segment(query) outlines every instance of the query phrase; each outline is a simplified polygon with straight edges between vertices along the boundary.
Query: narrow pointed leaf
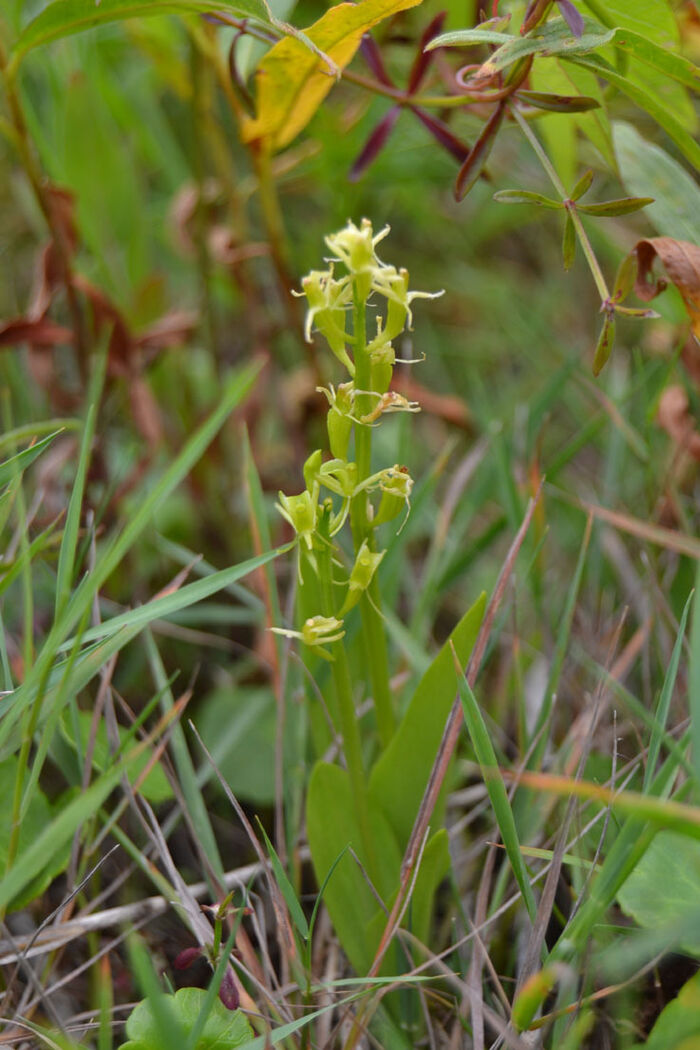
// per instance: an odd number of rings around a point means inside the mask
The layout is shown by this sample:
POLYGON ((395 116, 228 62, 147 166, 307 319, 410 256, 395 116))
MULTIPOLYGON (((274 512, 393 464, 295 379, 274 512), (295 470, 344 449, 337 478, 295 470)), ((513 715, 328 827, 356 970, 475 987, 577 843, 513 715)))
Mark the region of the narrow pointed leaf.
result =
POLYGON ((530 918, 534 920, 537 909, 527 870, 524 863, 512 810, 491 740, 477 701, 465 675, 460 673, 458 679, 458 686, 465 722, 493 809, 502 840, 530 918))
POLYGON ((654 203, 654 199, 649 197, 632 197, 585 205, 578 205, 578 211, 587 214, 597 216, 617 216, 629 214, 642 209, 648 205, 654 203))
POLYGON ((563 17, 575 38, 580 38, 583 34, 585 29, 585 25, 583 17, 570 0, 557 0, 558 7, 563 17))
POLYGON ((575 228, 570 214, 567 210, 564 230, 562 248, 564 267, 566 271, 570 270, 573 265, 575 259, 576 245, 576 235, 575 228))
POLYGON ((450 31, 441 35, 434 39, 426 46, 426 50, 430 51, 440 47, 472 47, 484 44, 492 44, 501 45, 505 41, 519 39, 516 37, 507 35, 492 29, 475 28, 471 29, 450 31))
POLYGON ((616 327, 614 317, 607 313, 603 325, 595 351, 593 363, 593 372, 595 376, 599 375, 609 358, 613 348, 616 327))
POLYGON ((585 112, 594 109, 600 108, 600 102, 592 97, 580 95, 568 96, 521 89, 518 93, 518 97, 532 106, 547 111, 565 113, 585 112))
POLYGON ((61 431, 58 430, 0 464, 0 487, 7 485, 17 476, 21 473, 52 444, 61 431))
POLYGON ((395 87, 385 67, 381 51, 375 40, 369 32, 363 35, 360 45, 359 51, 373 74, 378 81, 388 87, 395 87))
POLYGON ((463 164, 458 174, 455 185, 454 194, 457 201, 463 200, 466 195, 476 182, 482 173, 503 119, 506 107, 500 103, 483 129, 480 135, 463 164))
POLYGON ((624 257, 618 268, 613 287, 612 299, 617 302, 623 302, 633 289, 637 270, 636 256, 633 252, 624 257))
POLYGON ((538 193, 522 190, 512 189, 514 190, 504 190, 498 191, 494 194, 492 199, 500 203, 513 204, 532 204, 554 210, 561 210, 564 206, 563 202, 554 200, 546 197, 538 193))
POLYGON ((411 110, 430 132, 436 140, 461 164, 470 153, 470 146, 459 139, 444 122, 421 108, 411 106, 411 110))
POLYGON ((570 199, 574 201, 577 201, 584 196, 591 186, 593 181, 593 174, 592 170, 588 170, 584 174, 578 181, 571 192, 570 199))
POLYGON ((386 142, 397 121, 402 107, 396 106, 390 109, 370 134, 363 148, 351 167, 348 178, 352 182, 357 181, 365 171, 374 161, 386 142))
POLYGON ((428 43, 439 34, 447 16, 447 11, 441 11, 430 22, 421 36, 416 57, 411 68, 408 81, 408 93, 413 94, 417 89, 433 60, 434 55, 426 50, 428 43))

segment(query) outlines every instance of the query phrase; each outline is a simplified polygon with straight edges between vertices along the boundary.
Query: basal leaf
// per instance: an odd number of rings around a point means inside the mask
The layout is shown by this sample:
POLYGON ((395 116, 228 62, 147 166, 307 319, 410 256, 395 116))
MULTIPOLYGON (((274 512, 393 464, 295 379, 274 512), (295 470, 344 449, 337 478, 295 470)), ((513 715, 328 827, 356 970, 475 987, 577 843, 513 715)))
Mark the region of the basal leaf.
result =
MULTIPOLYGON (((358 974, 368 973, 381 931, 373 921, 380 908, 348 846, 359 857, 365 868, 369 870, 368 858, 364 855, 360 831, 355 815, 355 804, 347 770, 320 761, 314 768, 309 783, 306 813, 308 839, 313 863, 319 885, 323 883, 332 866, 336 866, 324 890, 324 899, 344 951, 358 974)), ((386 819, 376 806, 370 805, 370 829, 375 848, 374 873, 376 887, 387 905, 398 888, 401 856, 394 834, 386 819)))
MULTIPOLYGON (((214 1000, 201 1035, 197 1040, 195 1050, 235 1050, 253 1039, 254 1033, 245 1016, 239 1011, 229 1011, 219 1000, 214 1000)), ((150 1050, 160 1044, 160 1031, 152 1004, 148 999, 135 1006, 126 1023, 126 1031, 129 1041, 125 1046, 150 1050)), ((207 994, 205 990, 197 988, 182 988, 172 996, 163 996, 170 1007, 173 1018, 179 1026, 182 1033, 182 1046, 187 1045, 187 1039, 198 1020, 202 1005, 207 994)))
MULTIPOLYGON (((644 928, 655 929, 682 919, 690 912, 697 909, 700 896, 700 842, 670 831, 660 831, 619 891, 618 900, 624 912, 644 928)), ((700 941, 694 937, 682 942, 679 947, 692 955, 700 956, 700 941)))
MULTIPOLYGON (((700 973, 693 976, 681 989, 677 996, 664 1008, 656 1021, 649 1036, 643 1045, 646 1050, 695 1050, 700 1044, 700 973)), ((642 1046, 638 1045, 631 1050, 642 1050, 642 1046)))
POLYGON ((10 67, 13 71, 30 50, 68 36, 98 26, 131 18, 159 15, 197 13, 214 13, 221 12, 236 16, 253 17, 266 23, 270 22, 269 11, 264 0, 182 0, 102 0, 98 3, 93 0, 52 0, 24 29, 16 41, 10 57, 10 67))
POLYGON ((369 784, 370 800, 382 809, 402 846, 406 844, 435 759, 447 718, 457 693, 457 678, 449 642, 453 644, 461 661, 465 665, 474 644, 483 617, 485 598, 483 594, 465 614, 420 680, 399 727, 392 740, 373 768, 369 784))
MULTIPOLYGON (((245 142, 260 142, 273 151, 281 149, 293 141, 311 119, 332 87, 334 82, 322 60, 297 40, 286 38, 276 44, 263 59, 257 72, 256 119, 243 122, 241 133, 245 142)), ((359 4, 342 3, 330 9, 304 33, 309 40, 342 69, 351 61, 360 44, 363 34, 383 19, 417 4, 420 0, 363 0, 359 4)))

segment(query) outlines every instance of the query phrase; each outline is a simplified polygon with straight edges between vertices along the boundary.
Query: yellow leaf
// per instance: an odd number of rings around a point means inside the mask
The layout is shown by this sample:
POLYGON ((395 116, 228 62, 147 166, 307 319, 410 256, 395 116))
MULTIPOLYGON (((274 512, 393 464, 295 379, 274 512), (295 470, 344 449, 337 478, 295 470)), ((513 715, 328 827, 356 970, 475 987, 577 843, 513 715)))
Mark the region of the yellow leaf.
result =
MULTIPOLYGON (((245 119, 240 130, 244 142, 259 142, 274 152, 284 148, 300 133, 313 116, 335 82, 323 60, 297 39, 286 37, 274 46, 263 59, 256 74, 256 119, 245 119)), ((351 61, 365 32, 388 16, 417 5, 421 0, 362 0, 358 4, 342 3, 330 9, 306 31, 306 36, 341 69, 351 61)))

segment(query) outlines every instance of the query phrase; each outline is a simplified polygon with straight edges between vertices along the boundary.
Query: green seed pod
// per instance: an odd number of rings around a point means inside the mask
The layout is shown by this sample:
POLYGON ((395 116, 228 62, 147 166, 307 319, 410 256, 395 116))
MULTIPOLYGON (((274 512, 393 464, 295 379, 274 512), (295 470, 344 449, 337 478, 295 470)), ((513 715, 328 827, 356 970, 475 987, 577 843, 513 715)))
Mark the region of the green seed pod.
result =
POLYGON ((347 460, 349 441, 352 430, 352 421, 348 416, 343 414, 333 407, 329 411, 327 417, 327 428, 331 452, 334 457, 341 460, 347 460))

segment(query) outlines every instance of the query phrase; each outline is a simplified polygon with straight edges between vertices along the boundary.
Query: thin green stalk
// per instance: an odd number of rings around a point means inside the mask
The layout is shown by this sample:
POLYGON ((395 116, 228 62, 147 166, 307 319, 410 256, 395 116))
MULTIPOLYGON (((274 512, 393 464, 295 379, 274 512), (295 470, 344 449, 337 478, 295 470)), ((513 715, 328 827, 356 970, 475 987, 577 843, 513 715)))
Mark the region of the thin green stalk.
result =
MULTIPOLYGON (((376 574, 368 590, 361 598, 360 607, 364 642, 371 681, 379 736, 383 748, 387 747, 396 727, 389 677, 389 664, 383 620, 381 614, 381 599, 376 574)), ((353 318, 355 377, 355 389, 365 392, 357 395, 357 413, 359 417, 369 414, 373 408, 371 392, 371 360, 367 351, 365 297, 357 287, 357 280, 355 286, 353 318)), ((374 550, 374 541, 367 514, 368 496, 362 491, 352 500, 351 521, 354 546, 357 553, 364 540, 374 550)), ((371 453, 372 431, 369 425, 355 424, 355 455, 359 484, 371 474, 371 453)))
MULTIPOLYGON (((362 746, 358 720, 353 699, 351 677, 345 648, 342 642, 333 645, 332 675, 345 757, 354 797, 356 814, 369 871, 373 878, 376 868, 369 818, 366 784, 367 779, 362 752, 362 746)), ((324 614, 331 616, 333 612, 331 547, 327 546, 317 551, 318 576, 321 587, 324 614)))
POLYGON ((569 196, 550 160, 534 132, 515 105, 511 105, 510 111, 536 154, 554 187, 560 195, 567 208, 567 214, 570 216, 602 302, 607 303, 610 298, 610 292, 599 264, 577 211, 574 203, 569 204, 569 196))

